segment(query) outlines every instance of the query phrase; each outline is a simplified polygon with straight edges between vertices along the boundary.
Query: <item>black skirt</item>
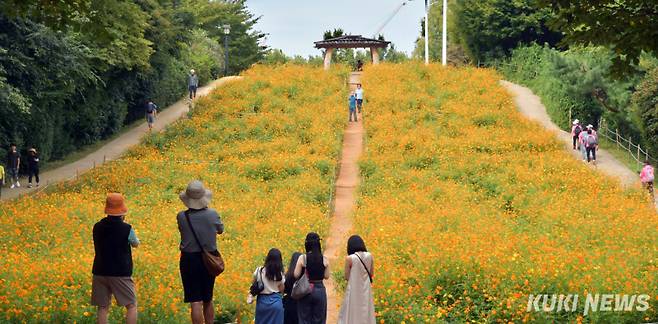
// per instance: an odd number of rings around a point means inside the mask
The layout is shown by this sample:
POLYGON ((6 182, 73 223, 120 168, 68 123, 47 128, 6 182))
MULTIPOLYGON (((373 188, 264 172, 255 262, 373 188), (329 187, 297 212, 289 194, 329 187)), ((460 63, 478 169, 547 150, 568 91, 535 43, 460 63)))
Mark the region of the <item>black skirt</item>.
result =
POLYGON ((184 302, 188 303, 201 301, 206 302, 212 301, 215 277, 210 275, 204 265, 201 252, 195 252, 191 253, 187 252, 181 252, 180 263, 180 269, 181 277, 184 289, 184 302))

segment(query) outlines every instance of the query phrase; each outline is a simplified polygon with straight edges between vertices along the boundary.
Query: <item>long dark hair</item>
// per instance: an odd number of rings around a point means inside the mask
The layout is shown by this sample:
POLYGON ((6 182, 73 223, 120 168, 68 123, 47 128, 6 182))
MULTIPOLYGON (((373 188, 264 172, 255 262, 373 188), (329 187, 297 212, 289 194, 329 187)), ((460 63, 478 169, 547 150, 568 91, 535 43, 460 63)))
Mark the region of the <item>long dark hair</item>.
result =
POLYGON ((282 279, 283 265, 281 252, 277 248, 273 248, 269 250, 269 251, 267 256, 265 260, 264 267, 266 269, 265 274, 267 278, 273 281, 281 281, 282 279))
POLYGON ((286 294, 290 295, 291 293, 292 287, 294 283, 296 280, 294 277, 294 271, 299 258, 302 254, 303 253, 298 252, 294 252, 291 257, 290 261, 289 266, 285 275, 285 283, 284 285, 286 294))
POLYGON ((353 235, 348 239, 347 246, 347 255, 349 255, 353 254, 357 252, 368 252, 366 248, 365 243, 362 238, 358 235, 353 235))
POLYGON ((311 264, 323 264, 323 258, 319 235, 315 232, 311 232, 307 234, 305 241, 305 249, 307 256, 307 268, 311 264))

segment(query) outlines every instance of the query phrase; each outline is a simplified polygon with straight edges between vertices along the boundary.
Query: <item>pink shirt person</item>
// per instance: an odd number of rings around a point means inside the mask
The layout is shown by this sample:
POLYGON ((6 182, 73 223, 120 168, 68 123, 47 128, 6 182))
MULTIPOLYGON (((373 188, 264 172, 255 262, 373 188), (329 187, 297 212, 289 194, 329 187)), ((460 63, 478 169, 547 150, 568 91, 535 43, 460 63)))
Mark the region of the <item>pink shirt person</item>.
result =
POLYGON ((642 183, 646 183, 653 182, 654 180, 654 169, 650 164, 646 164, 643 168, 640 173, 640 179, 642 183))

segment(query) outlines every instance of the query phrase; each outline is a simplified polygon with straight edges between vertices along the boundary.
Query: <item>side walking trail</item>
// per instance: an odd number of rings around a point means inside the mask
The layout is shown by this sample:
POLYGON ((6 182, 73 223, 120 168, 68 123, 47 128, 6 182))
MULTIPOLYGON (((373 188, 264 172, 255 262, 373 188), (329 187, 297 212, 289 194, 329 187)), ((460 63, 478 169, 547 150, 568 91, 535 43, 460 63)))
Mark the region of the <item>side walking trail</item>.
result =
MULTIPOLYGON (((336 291, 336 284, 333 277, 333 273, 343 268, 344 260, 338 258, 344 254, 348 237, 352 230, 352 213, 355 206, 355 191, 359 184, 359 172, 358 161, 363 150, 363 138, 364 134, 363 117, 359 113, 358 122, 350 122, 344 134, 339 173, 335 184, 334 211, 329 234, 324 247, 324 254, 329 260, 332 273, 332 277, 325 282, 327 293, 327 323, 337 323, 338 315, 342 298, 336 291)), ((350 75, 350 90, 353 91, 359 82, 361 73, 355 72, 350 75)), ((364 105, 364 111, 369 108, 364 105)), ((344 116, 347 118, 347 108, 344 116)))
MULTIPOLYGON (((39 188, 34 187, 30 189, 25 186, 13 189, 6 188, 2 188, 1 197, 1 201, 10 200, 39 189, 42 189, 44 185, 51 184, 71 179, 91 169, 95 166, 100 166, 105 161, 113 160, 118 158, 131 147, 140 143, 143 136, 147 133, 148 127, 145 121, 143 123, 106 144, 96 151, 79 160, 41 174, 42 186, 39 188)), ((186 114, 189 110, 188 99, 182 99, 158 113, 153 129, 153 131, 160 131, 186 114)), ((232 76, 222 78, 214 81, 207 85, 198 89, 197 96, 203 96, 208 94, 215 88, 231 80, 238 79, 239 77, 232 76)))
MULTIPOLYGON (((538 122, 547 129, 551 130, 556 132, 558 138, 565 144, 565 147, 577 160, 582 158, 580 151, 576 150, 572 150, 572 139, 570 133, 562 130, 552 122, 546 111, 545 107, 541 102, 540 98, 533 93, 530 89, 501 79, 500 83, 512 96, 516 105, 521 113, 528 118, 538 122)), ((606 174, 619 179, 623 186, 628 187, 640 185, 639 175, 632 171, 608 152, 602 148, 597 151, 597 161, 596 168, 606 174)), ((658 200, 656 203, 658 209, 658 200)))

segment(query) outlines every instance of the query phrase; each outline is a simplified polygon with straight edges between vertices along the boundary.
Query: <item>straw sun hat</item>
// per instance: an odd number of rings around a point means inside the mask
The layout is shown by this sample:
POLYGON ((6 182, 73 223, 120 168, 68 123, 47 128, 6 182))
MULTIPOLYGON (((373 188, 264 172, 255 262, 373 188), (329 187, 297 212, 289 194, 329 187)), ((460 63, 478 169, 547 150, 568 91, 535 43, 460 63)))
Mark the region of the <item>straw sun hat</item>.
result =
POLYGON ((194 180, 188 184, 186 190, 180 193, 179 197, 186 207, 193 209, 202 209, 207 207, 211 199, 212 195, 211 191, 205 188, 202 182, 198 180, 194 180))

